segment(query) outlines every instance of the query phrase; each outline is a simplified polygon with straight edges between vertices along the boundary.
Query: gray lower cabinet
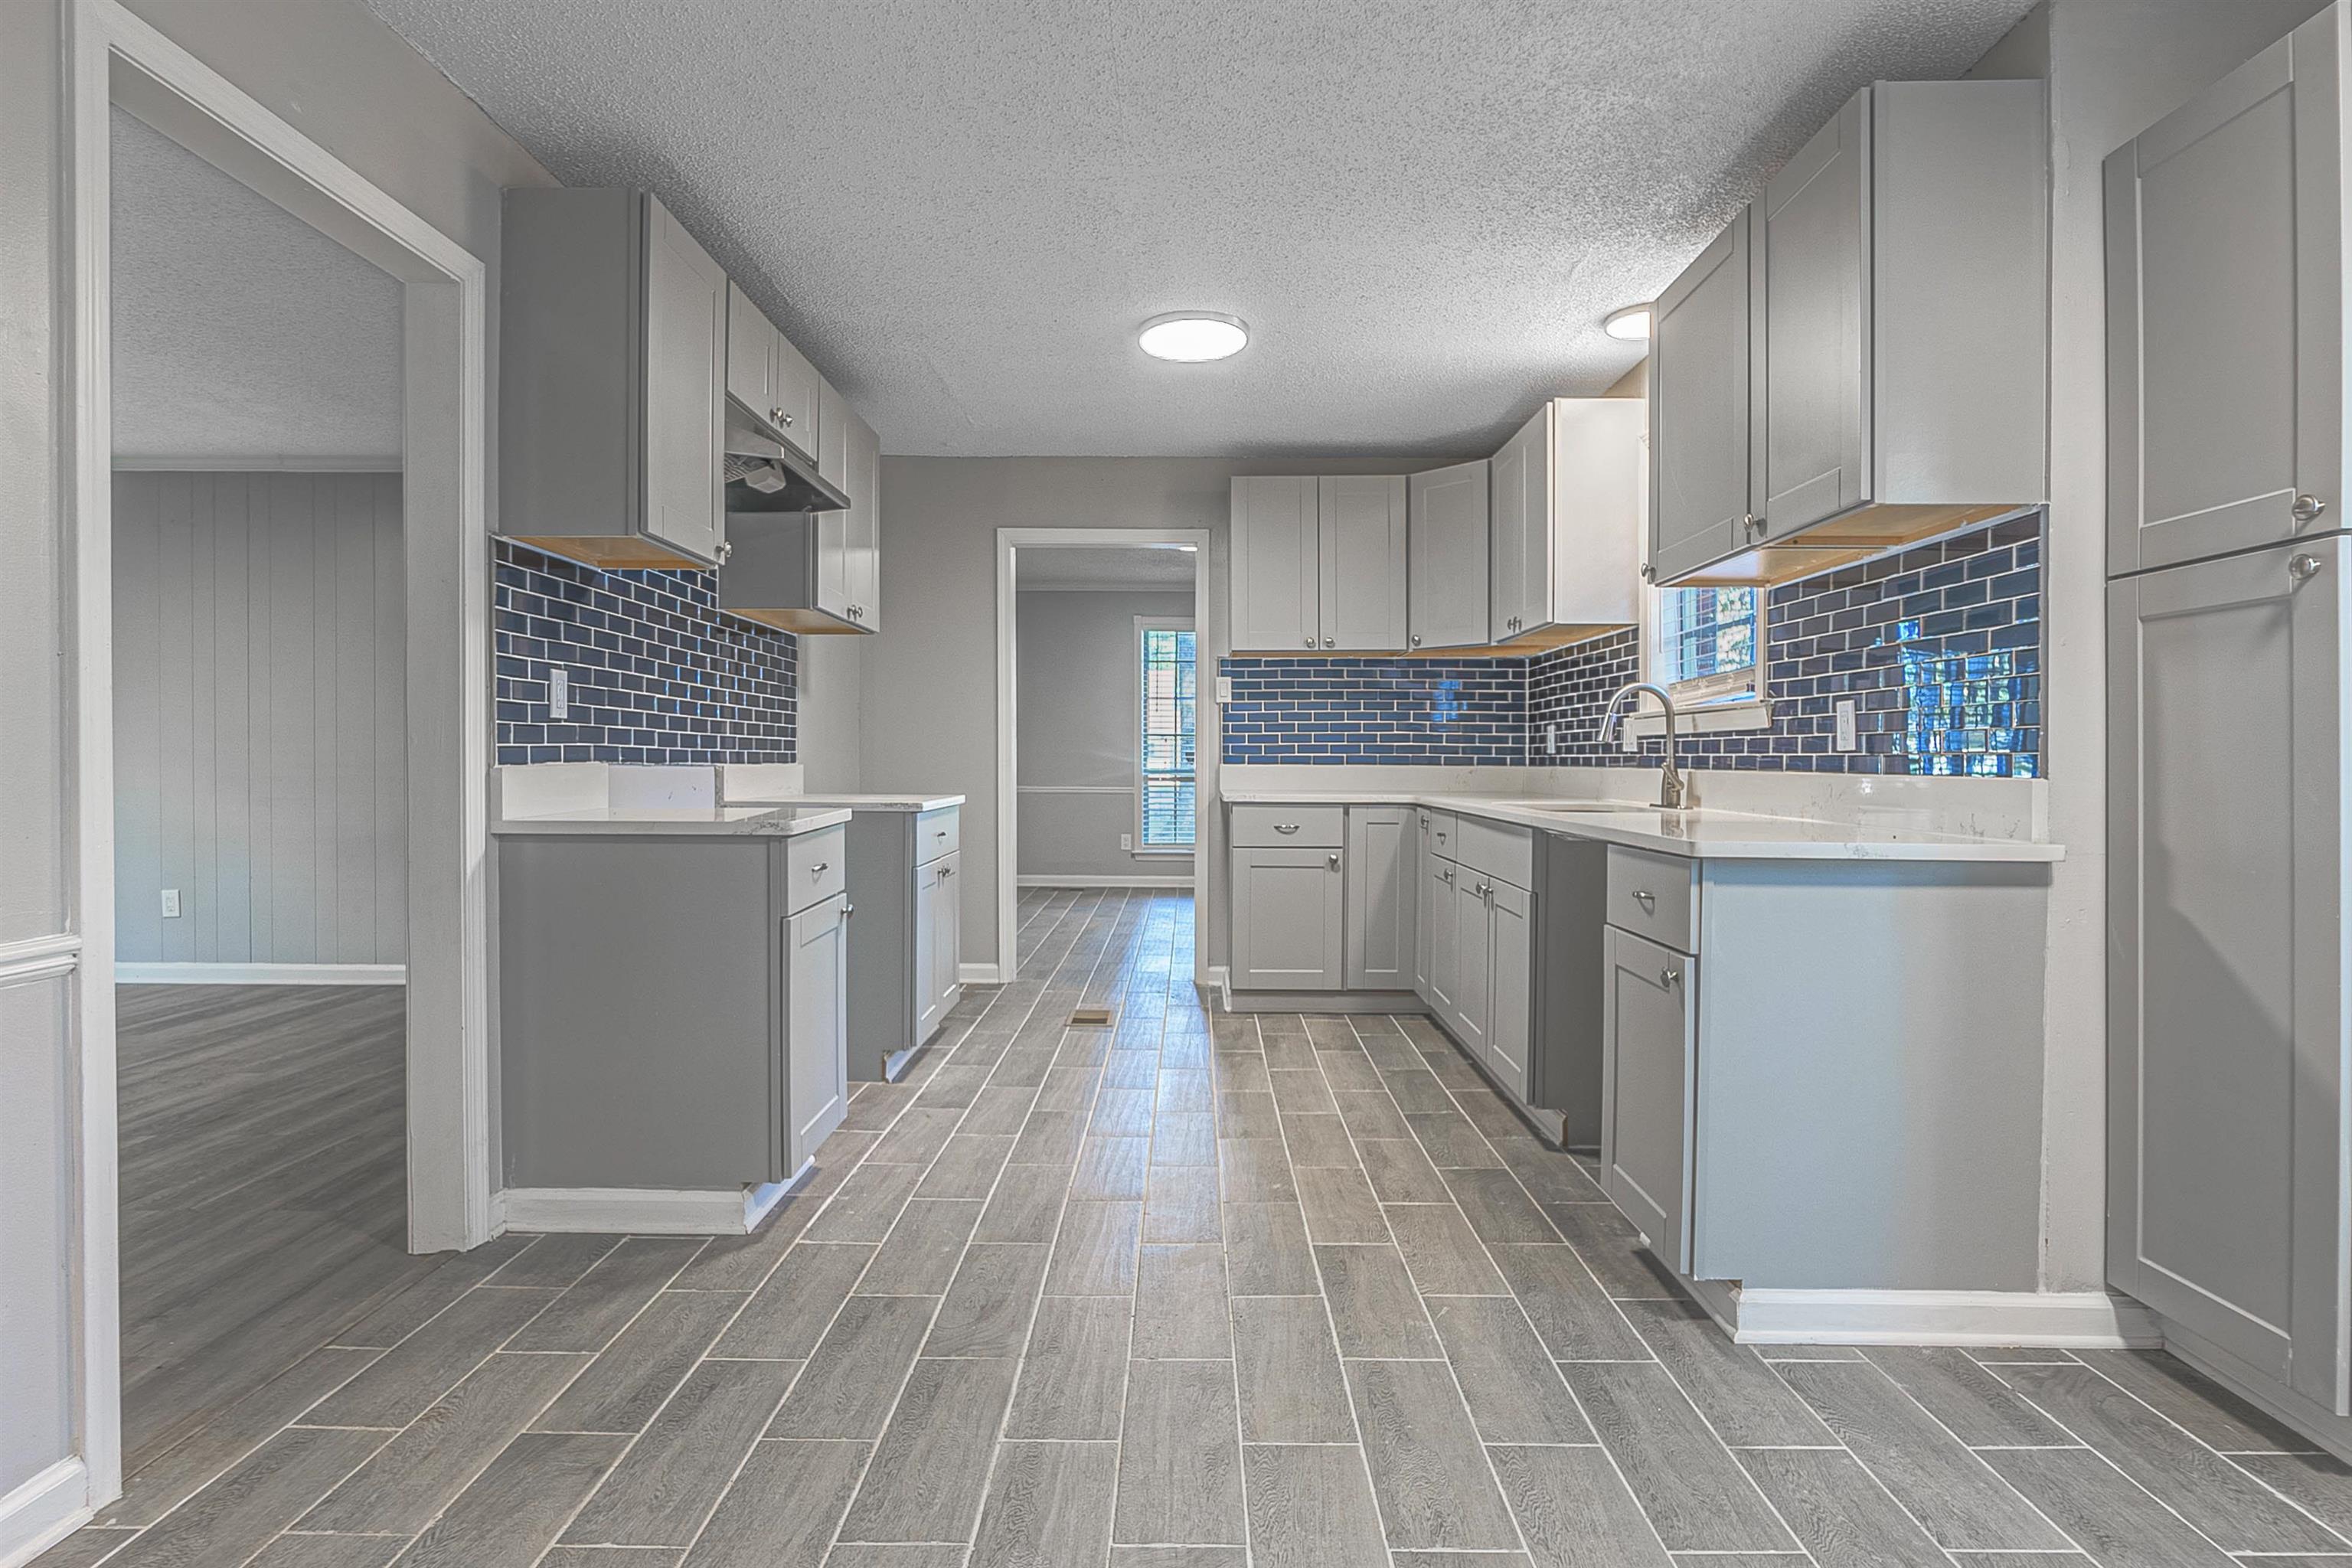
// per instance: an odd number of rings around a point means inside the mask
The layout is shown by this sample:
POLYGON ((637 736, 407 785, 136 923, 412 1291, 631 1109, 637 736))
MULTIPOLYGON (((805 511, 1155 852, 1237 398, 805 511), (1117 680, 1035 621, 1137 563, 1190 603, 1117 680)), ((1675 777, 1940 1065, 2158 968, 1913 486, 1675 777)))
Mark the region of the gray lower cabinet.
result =
POLYGON ((2109 572, 2119 574, 2278 542, 2344 526, 2342 228, 2344 209, 2342 10, 2330 6, 2109 156, 2106 163, 2109 572))
POLYGON ((1460 868, 1452 861, 1432 852, 1424 860, 1420 924, 1426 932, 1429 950, 1425 984, 1420 990, 1421 998, 1450 1032, 1459 1033, 1457 995, 1460 986, 1459 950, 1454 918, 1455 883, 1460 868))
POLYGON ((2343 1354, 2346 1120, 2344 642, 2352 599, 2352 542, 2337 536, 2119 578, 2109 588, 2109 1279, 2250 1376, 2282 1387, 2339 1416, 2347 1413, 2343 1354))
POLYGON ((1231 984, 1234 989, 1286 992, 1337 991, 1342 987, 1345 947, 1344 854, 1341 849, 1236 847, 1231 853, 1231 984))
POLYGON ((726 1191, 791 1179, 845 1111, 843 829, 836 827, 793 838, 514 835, 498 839, 504 1178, 510 1187, 726 1191))
POLYGON ((723 477, 730 283, 721 268, 653 195, 631 190, 532 187, 505 192, 501 257, 499 525, 500 532, 568 558, 607 569, 715 566, 726 556, 723 477))
POLYGON ((1416 992, 1443 1026, 1471 1057, 1523 1104, 1531 1104, 1533 1044, 1538 1036, 1535 955, 1535 895, 1494 869, 1508 866, 1510 874, 1532 879, 1534 843, 1529 830, 1481 822, 1466 823, 1440 813, 1416 810, 1422 858, 1420 922, 1428 932, 1416 973, 1416 992))
POLYGON ((1604 1192, 1647 1238, 1657 1256, 1685 1275, 1692 1269, 1688 1213, 1697 1025, 1696 959, 1612 926, 1603 932, 1603 1106, 1601 1160, 1604 1192))
POLYGON ((1402 991, 1413 989, 1419 948, 1416 887, 1420 813, 1407 805, 1352 805, 1347 808, 1345 982, 1349 990, 1402 991))
POLYGON ((895 1079, 936 1033, 960 997, 961 874, 959 808, 951 806, 926 813, 855 808, 848 832, 848 889, 856 912, 850 932, 849 1076, 853 1081, 895 1079))
POLYGON ((912 968, 916 1009, 914 1035, 918 1042, 929 1039, 938 1030, 961 991, 957 978, 960 946, 960 854, 953 853, 916 868, 915 960, 912 968))
POLYGON ((1529 1053, 1533 1032, 1533 893, 1500 881, 1488 893, 1488 1058, 1496 1075, 1523 1102, 1530 1098, 1529 1053))
POLYGON ((1492 884, 1471 868, 1456 866, 1452 918, 1454 934, 1455 985, 1452 1020, 1457 1040, 1483 1063, 1489 1055, 1492 994, 1492 937, 1489 897, 1492 884))

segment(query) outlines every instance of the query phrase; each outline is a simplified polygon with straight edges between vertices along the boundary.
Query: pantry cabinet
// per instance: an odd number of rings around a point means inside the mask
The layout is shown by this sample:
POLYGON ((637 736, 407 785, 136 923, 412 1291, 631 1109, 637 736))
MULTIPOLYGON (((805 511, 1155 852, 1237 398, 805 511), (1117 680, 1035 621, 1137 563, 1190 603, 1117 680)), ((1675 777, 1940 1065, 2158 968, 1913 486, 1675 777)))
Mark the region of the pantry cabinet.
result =
POLYGON ((1240 477, 1232 480, 1232 608, 1234 647, 1250 651, 1377 651, 1401 649, 1406 641, 1406 484, 1402 476, 1240 477))
POLYGON ((729 279, 709 256, 653 195, 630 190, 529 187, 506 191, 501 240, 499 531, 525 543, 600 569, 713 567, 727 556, 723 466, 729 348, 729 279))
POLYGON ((1412 649, 1433 649, 1481 646, 1488 640, 1489 595, 1490 461, 1482 459, 1407 477, 1407 644, 1412 649))
POLYGON ((1650 573, 1659 584, 1757 584, 1800 577, 2042 500, 2046 493, 2047 117, 2039 80, 1874 83, 1847 103, 1661 295, 1653 321, 1650 573))
POLYGON ((1549 400, 1491 460, 1488 642, 1530 648, 1565 644, 1637 622, 1643 476, 1642 447, 1644 405, 1633 399, 1566 398, 1549 400))
POLYGON ((2110 156, 2106 164, 2109 572, 2119 575, 2343 528, 2343 224, 2341 18, 2333 9, 2275 44, 2110 156))

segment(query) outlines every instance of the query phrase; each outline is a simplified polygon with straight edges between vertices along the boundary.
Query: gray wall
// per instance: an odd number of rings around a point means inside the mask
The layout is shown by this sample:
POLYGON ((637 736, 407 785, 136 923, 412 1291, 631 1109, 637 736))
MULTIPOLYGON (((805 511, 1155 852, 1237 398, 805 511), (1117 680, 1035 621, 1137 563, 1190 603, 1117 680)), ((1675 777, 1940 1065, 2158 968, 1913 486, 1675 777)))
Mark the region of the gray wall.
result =
POLYGON ((405 769, 400 480, 396 473, 124 473, 115 477, 115 696, 118 960, 124 962, 401 963, 405 941, 405 769), (181 918, 162 919, 158 891, 180 889, 181 918))
MULTIPOLYGON (((1198 630, 1204 668, 1227 646, 1229 479, 1237 474, 1411 471, 1452 460, 1444 456, 1393 464, 1366 459, 1060 458, 965 458, 886 457, 882 462, 884 631, 866 647, 864 785, 867 789, 916 788, 963 793, 962 960, 984 964, 996 960, 995 538, 998 528, 1200 529, 1210 531, 1210 547, 1201 561, 1209 618, 1198 630)), ((1200 901, 1211 963, 1224 962, 1223 923, 1216 893, 1216 822, 1206 813, 1213 888, 1200 901)), ((1202 752, 1211 751, 1208 706, 1203 704, 1202 752)))
MULTIPOLYGON (((58 167, 62 97, 59 6, 34 0, 0 3, 0 944, 67 931, 66 870, 78 831, 70 805, 68 629, 61 607, 72 600, 58 454, 69 430, 58 399, 69 384, 58 299, 66 241, 58 167)), ((129 0, 130 7, 488 264, 490 310, 497 310, 499 195, 505 185, 552 184, 548 173, 373 15, 345 0, 289 5, 273 0, 129 0)), ((70 1266, 68 1087, 80 1049, 68 1007, 68 976, 0 984, 0 1496, 73 1450, 68 1330, 63 1294, 70 1266)))
POLYGON ((861 752, 863 730, 861 686, 864 679, 866 636, 803 636, 798 639, 796 756, 804 770, 804 788, 811 793, 856 793, 862 786, 861 752))
POLYGON ((1136 616, 1191 617, 1194 607, 1192 593, 1049 591, 1017 595, 1019 875, 1083 883, 1090 879, 1191 878, 1191 856, 1141 855, 1119 848, 1119 836, 1135 830, 1136 803, 1138 666, 1134 622, 1136 616))

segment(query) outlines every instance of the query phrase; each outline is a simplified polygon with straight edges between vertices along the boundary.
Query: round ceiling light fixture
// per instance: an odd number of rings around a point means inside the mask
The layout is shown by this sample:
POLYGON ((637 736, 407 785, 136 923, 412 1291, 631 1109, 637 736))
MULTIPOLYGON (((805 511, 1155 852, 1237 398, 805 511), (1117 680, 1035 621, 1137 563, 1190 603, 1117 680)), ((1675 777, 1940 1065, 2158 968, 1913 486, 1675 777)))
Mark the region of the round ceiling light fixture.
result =
POLYGON ((1249 340, 1245 323, 1235 316, 1202 311, 1178 311, 1157 316, 1144 322, 1138 338, 1143 352, 1160 359, 1183 363, 1196 363, 1223 359, 1240 352, 1249 340))
POLYGON ((1611 312, 1604 318, 1602 325, 1608 335, 1622 341, 1646 342, 1651 336, 1654 304, 1649 301, 1624 307, 1611 312))

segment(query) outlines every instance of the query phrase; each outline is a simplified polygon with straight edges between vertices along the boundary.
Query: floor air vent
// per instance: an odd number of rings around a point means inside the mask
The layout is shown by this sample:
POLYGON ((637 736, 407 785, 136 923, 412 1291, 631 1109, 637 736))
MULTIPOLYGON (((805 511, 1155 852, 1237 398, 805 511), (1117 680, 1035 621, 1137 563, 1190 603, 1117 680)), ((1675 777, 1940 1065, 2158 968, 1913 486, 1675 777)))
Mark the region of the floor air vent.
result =
POLYGON ((1075 1027, 1097 1026, 1108 1026, 1112 1021, 1111 1011, 1108 1008, 1095 1007, 1083 1007, 1073 1010, 1068 1018, 1068 1026, 1075 1027))

